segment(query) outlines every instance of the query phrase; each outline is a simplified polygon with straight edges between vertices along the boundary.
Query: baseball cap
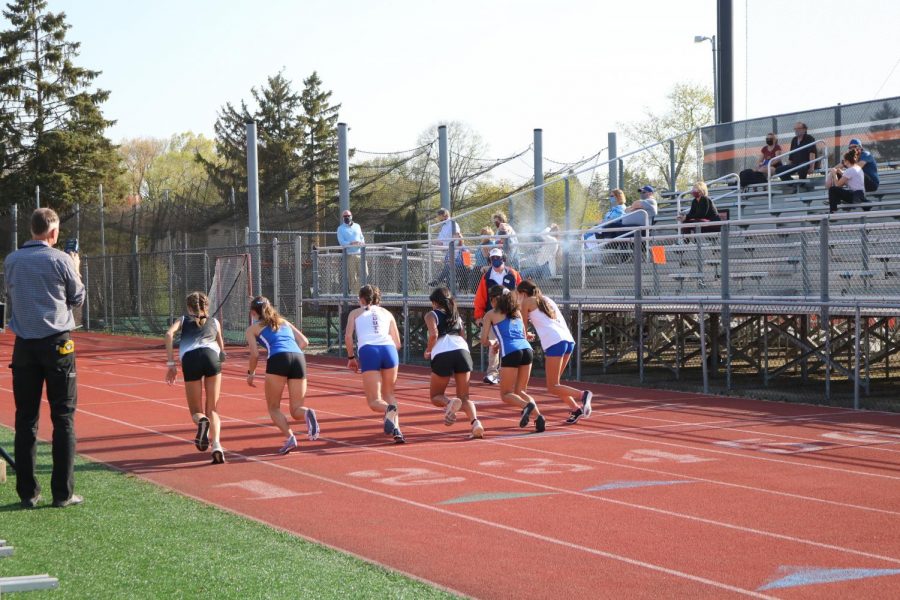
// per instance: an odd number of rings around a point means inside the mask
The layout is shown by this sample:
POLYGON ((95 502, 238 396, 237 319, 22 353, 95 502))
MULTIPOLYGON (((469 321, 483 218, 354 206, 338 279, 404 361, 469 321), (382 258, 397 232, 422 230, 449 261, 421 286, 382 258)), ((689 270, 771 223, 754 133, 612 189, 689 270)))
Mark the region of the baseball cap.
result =
POLYGON ((848 145, 849 146, 862 146, 861 141, 858 139, 854 138, 852 139, 851 139, 848 145))
POLYGON ((645 185, 637 191, 640 193, 655 193, 655 191, 653 187, 649 185, 645 185))
POLYGON ((489 256, 491 257, 495 257, 495 256, 499 257, 503 257, 503 251, 499 248, 495 248, 490 251, 489 256))

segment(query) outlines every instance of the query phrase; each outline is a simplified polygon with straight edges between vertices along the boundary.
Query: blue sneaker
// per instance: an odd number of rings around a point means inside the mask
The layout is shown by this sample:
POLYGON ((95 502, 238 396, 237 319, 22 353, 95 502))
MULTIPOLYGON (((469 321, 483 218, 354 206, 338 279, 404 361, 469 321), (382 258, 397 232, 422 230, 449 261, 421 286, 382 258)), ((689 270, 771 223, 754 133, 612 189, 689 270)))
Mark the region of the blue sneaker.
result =
POLYGON ((308 431, 308 438, 310 441, 314 441, 318 439, 320 431, 319 425, 316 416, 315 411, 311 409, 307 409, 305 416, 306 423, 308 431))
POLYGON ((288 438, 287 438, 283 446, 278 450, 278 454, 285 455, 289 453, 298 447, 298 444, 294 435, 292 435, 288 438))
POLYGON ((389 416, 392 411, 396 414, 396 407, 389 406, 386 410, 384 420, 383 429, 385 434, 392 435, 396 427, 394 420, 389 416))

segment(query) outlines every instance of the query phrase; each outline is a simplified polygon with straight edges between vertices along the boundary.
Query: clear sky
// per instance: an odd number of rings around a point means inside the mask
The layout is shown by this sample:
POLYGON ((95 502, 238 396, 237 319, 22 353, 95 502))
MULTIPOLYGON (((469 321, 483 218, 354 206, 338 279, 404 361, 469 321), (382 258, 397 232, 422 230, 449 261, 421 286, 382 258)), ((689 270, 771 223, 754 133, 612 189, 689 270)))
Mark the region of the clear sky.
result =
MULTIPOLYGON (((315 69, 341 105, 341 120, 351 124, 351 146, 368 151, 394 151, 413 147, 419 134, 437 121, 459 120, 467 123, 489 143, 489 156, 504 156, 527 147, 535 127, 544 128, 544 157, 567 162, 600 150, 616 123, 639 119, 644 109, 665 109, 665 93, 678 81, 712 84, 712 56, 710 43, 694 44, 694 35, 714 35, 716 22, 715 0, 635 0, 613 3, 590 0, 455 0, 449 3, 426 0, 154 0, 149 2, 114 0, 49 0, 50 10, 67 12, 71 39, 82 42, 79 65, 104 71, 98 85, 113 92, 104 113, 118 124, 108 133, 114 141, 137 136, 163 137, 189 130, 211 135, 217 110, 223 103, 249 97, 249 89, 282 69, 300 90, 303 79, 315 69)), ((900 19, 900 2, 871 2, 861 5, 838 1, 734 0, 735 119, 900 95, 900 45, 895 31, 900 19)))

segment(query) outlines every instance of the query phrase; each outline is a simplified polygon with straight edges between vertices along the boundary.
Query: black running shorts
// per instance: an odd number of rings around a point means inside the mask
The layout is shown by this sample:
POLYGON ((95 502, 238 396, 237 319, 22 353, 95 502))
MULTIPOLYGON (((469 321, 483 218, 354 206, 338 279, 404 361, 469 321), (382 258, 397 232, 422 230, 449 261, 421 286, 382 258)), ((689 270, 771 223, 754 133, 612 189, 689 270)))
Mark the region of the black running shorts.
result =
POLYGON ((289 379, 302 379, 306 377, 306 367, 305 358, 302 353, 284 352, 270 356, 267 360, 266 369, 266 373, 286 377, 289 379))
POLYGON ((500 364, 501 368, 506 367, 518 367, 532 364, 533 356, 533 351, 530 349, 519 350, 513 351, 502 357, 500 364))
POLYGON ((205 377, 211 377, 221 373, 221 364, 218 352, 211 348, 205 347, 192 350, 186 353, 181 359, 184 382, 198 381, 205 377))
POLYGON ((432 372, 441 377, 449 377, 457 373, 467 373, 473 371, 473 365, 471 356, 469 352, 461 349, 457 349, 439 354, 431 359, 431 368, 432 372))

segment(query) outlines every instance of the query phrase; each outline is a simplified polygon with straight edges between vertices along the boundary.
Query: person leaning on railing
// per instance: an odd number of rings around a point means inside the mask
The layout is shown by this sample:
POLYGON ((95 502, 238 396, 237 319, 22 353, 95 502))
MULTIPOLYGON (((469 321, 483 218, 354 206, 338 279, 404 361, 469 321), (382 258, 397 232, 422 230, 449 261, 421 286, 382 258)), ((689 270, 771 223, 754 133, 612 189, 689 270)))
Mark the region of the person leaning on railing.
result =
POLYGON ((808 129, 806 124, 802 122, 797 122, 794 127, 795 136, 792 138, 790 148, 791 152, 788 158, 789 163, 780 165, 775 169, 775 174, 779 176, 782 181, 788 181, 792 179, 792 174, 797 172, 799 179, 806 179, 808 175, 812 175, 815 167, 814 159, 818 156, 815 145, 799 150, 796 149, 815 143, 815 138, 808 134, 808 129), (797 170, 790 173, 782 174, 783 172, 797 168, 797 170), (797 167, 808 162, 810 163, 804 167, 797 167))
MULTIPOLYGON (((842 169, 836 167, 829 170, 825 182, 828 189, 829 203, 829 212, 834 213, 840 203, 858 204, 866 204, 864 172, 858 163, 858 151, 854 149, 849 151, 843 156, 842 169)), ((863 210, 868 211, 870 207, 864 205, 863 210)))

